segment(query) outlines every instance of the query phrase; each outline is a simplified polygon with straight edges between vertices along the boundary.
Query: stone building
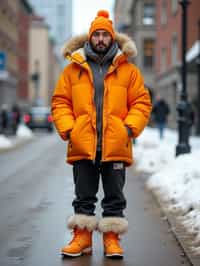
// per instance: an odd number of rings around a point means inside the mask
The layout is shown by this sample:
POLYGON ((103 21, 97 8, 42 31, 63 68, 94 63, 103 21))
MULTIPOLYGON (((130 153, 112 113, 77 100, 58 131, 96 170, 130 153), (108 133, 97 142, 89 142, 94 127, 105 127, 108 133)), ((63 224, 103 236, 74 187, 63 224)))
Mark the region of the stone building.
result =
POLYGON ((0 79, 0 108, 3 104, 12 105, 17 99, 17 86, 19 73, 18 60, 18 31, 19 19, 18 15, 19 9, 19 1, 7 0, 1 0, 0 9, 0 54, 1 58, 0 79))

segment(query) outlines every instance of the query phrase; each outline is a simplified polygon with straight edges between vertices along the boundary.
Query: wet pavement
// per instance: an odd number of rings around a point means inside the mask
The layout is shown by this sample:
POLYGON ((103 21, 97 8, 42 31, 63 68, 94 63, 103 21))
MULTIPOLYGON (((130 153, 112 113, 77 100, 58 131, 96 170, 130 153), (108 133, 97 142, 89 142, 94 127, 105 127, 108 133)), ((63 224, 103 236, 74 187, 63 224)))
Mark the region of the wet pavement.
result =
MULTIPOLYGON (((138 173, 132 168, 128 168, 127 173, 127 180, 125 190, 128 206, 126 211, 126 215, 129 221, 129 231, 122 239, 122 244, 125 251, 125 256, 123 260, 113 260, 104 258, 102 240, 101 235, 95 231, 93 240, 94 244, 93 252, 93 256, 84 256, 77 258, 65 258, 64 260, 60 254, 60 249, 71 237, 70 232, 66 230, 66 220, 72 213, 71 201, 73 197, 72 168, 65 164, 65 143, 59 140, 58 136, 43 134, 26 145, 16 150, 0 154, 0 165, 1 169, 0 176, 0 266, 7 266, 17 265, 24 266, 33 266, 37 265, 46 266, 79 266, 99 265, 134 266, 173 266, 190 265, 182 249, 176 240, 164 215, 154 199, 145 188, 145 177, 142 173, 138 173)), ((101 218, 101 210, 99 204, 97 204, 97 216, 101 218)), ((100 202, 102 197, 102 190, 100 189, 98 196, 100 202)))

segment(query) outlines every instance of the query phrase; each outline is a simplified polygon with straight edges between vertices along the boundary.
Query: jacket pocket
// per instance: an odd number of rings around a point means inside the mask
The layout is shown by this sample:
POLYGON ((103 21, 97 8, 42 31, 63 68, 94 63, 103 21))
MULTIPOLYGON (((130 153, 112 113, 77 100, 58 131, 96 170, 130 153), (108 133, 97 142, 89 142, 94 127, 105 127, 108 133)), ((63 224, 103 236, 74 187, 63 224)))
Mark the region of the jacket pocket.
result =
POLYGON ((91 155, 92 148, 92 144, 93 140, 92 135, 93 134, 91 121, 88 115, 80 115, 76 120, 73 128, 70 134, 70 138, 68 146, 68 155, 71 156, 88 156, 90 153, 91 155))
POLYGON ((110 116, 108 120, 108 125, 105 134, 105 155, 108 156, 123 157, 130 157, 131 155, 131 146, 130 148, 131 139, 129 138, 127 130, 122 120, 119 118, 115 116, 110 116))
POLYGON ((122 146, 126 146, 127 143, 129 139, 128 133, 126 128, 122 120, 118 117, 114 116, 110 116, 108 121, 107 134, 107 138, 117 143, 122 146))

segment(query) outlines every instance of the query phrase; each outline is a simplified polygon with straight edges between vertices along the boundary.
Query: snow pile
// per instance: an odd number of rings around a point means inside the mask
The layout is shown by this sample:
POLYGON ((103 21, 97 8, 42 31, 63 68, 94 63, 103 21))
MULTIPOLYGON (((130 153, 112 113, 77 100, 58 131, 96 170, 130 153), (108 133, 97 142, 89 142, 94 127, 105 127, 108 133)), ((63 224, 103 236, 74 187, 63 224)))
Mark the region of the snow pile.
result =
POLYGON ((148 172, 152 174, 147 182, 147 187, 152 190, 152 191, 166 207, 166 211, 169 211, 188 234, 190 248, 193 254, 200 255, 200 169, 199 165, 200 151, 200 138, 191 137, 190 141, 192 148, 192 153, 175 157, 175 148, 177 144, 177 133, 170 130, 166 130, 165 138, 161 142, 158 138, 158 132, 154 129, 146 128, 141 137, 139 137, 135 146, 135 151, 136 165, 137 169, 148 172))
POLYGON ((14 147, 20 143, 24 143, 22 142, 30 139, 33 138, 33 134, 31 130, 25 125, 24 124, 20 124, 17 130, 16 135, 17 136, 10 136, 9 138, 4 135, 0 135, 0 150, 5 150, 10 149, 14 147))
POLYGON ((156 172, 164 166, 170 161, 174 159, 175 151, 175 147, 172 147, 172 145, 175 145, 176 137, 173 131, 167 129, 166 132, 167 136, 164 140, 160 141, 158 137, 158 134, 156 130, 151 128, 146 128, 142 134, 136 141, 134 156, 137 162, 137 169, 140 170, 152 173, 156 172))
POLYGON ((5 149, 10 148, 12 146, 12 142, 5 136, 2 134, 0 136, 0 148, 5 149))
POLYGON ((21 138, 25 138, 28 139, 33 137, 33 133, 32 132, 26 125, 22 124, 20 124, 17 130, 17 134, 16 132, 17 137, 21 138))

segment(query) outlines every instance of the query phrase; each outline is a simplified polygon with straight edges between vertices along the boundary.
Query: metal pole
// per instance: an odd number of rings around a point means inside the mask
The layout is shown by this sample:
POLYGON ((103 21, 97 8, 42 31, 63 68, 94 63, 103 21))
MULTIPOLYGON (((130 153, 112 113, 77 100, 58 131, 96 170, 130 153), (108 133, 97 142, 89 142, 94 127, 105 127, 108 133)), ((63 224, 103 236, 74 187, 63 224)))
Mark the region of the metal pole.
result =
POLYGON ((187 83, 187 65, 186 61, 187 43, 187 6, 189 2, 189 1, 185 0, 187 1, 180 1, 180 3, 182 6, 182 87, 181 96, 181 100, 187 100, 187 87, 186 89, 187 83))
POLYGON ((178 118, 178 144, 176 147, 176 156, 180 155, 181 154, 190 153, 191 149, 189 143, 189 139, 191 123, 191 113, 192 111, 191 106, 188 102, 187 97, 187 66, 186 62, 187 40, 187 7, 190 1, 186 0, 181 0, 179 2, 182 8, 182 67, 181 72, 182 88, 180 96, 180 100, 177 106, 178 118))
POLYGON ((198 91, 197 94, 198 92, 197 108, 198 108, 197 111, 197 127, 196 134, 199 135, 200 135, 200 18, 198 21, 198 46, 199 50, 198 48, 197 66, 197 83, 198 81, 197 87, 198 91))

